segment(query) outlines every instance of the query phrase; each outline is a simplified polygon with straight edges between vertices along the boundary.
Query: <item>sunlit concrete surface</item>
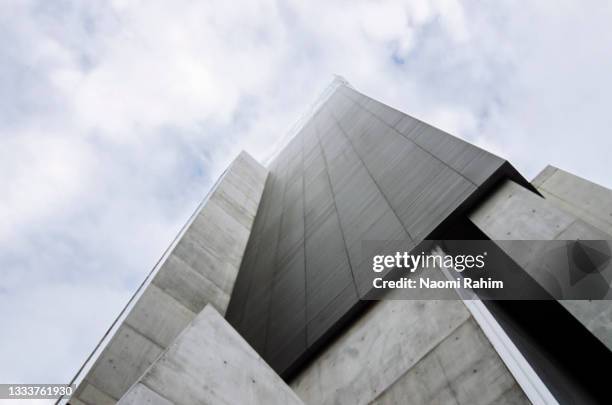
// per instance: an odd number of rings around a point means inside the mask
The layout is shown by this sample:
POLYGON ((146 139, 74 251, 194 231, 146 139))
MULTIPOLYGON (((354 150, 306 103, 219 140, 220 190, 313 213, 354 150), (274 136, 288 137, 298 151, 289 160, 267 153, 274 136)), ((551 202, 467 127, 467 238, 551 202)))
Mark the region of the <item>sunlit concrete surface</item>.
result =
POLYGON ((206 306, 193 321, 168 349, 146 372, 117 404, 124 405, 156 404, 163 405, 219 404, 270 405, 301 405, 301 401, 289 387, 227 322, 212 306, 206 306))
POLYGON ((163 352, 207 304, 212 305, 221 315, 225 313, 263 190, 267 175, 267 170, 243 151, 233 162, 211 192, 201 208, 142 294, 78 387, 71 403, 108 404, 116 402, 163 352))
POLYGON ((379 302, 346 331, 292 382, 292 386, 298 395, 308 404, 412 404, 443 403, 466 404, 529 404, 527 398, 461 301, 449 301, 390 300, 379 302))

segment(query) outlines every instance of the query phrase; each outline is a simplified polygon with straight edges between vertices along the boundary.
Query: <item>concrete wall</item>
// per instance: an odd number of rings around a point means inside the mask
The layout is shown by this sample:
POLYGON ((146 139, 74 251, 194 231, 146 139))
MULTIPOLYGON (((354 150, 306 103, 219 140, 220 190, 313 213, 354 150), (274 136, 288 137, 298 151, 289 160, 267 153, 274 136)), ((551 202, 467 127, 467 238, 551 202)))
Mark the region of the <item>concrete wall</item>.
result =
POLYGON ((545 197, 547 201, 607 233, 612 236, 612 191, 604 187, 552 166, 547 166, 542 172, 535 177, 532 183, 545 197))
POLYGON ((243 151, 231 164, 180 239, 143 292, 78 387, 72 403, 99 404, 114 404, 161 354, 208 303, 221 314, 225 313, 263 190, 268 171, 243 151))
MULTIPOLYGON (((610 240, 611 236, 570 211, 593 218, 605 218, 611 206, 600 202, 587 194, 589 189, 597 190, 597 194, 603 194, 602 187, 594 185, 576 177, 547 168, 540 179, 549 178, 543 182, 537 180, 535 185, 546 193, 546 186, 569 199, 567 203, 557 197, 542 198, 511 181, 506 182, 470 215, 470 219, 489 237, 494 240, 572 240, 581 239, 610 240), (575 185, 576 193, 573 197, 570 188, 575 185), (580 205, 589 209, 577 208, 580 205)), ((560 303, 612 351, 612 308, 611 301, 585 301, 567 300, 560 303)), ((505 250, 518 264, 526 268, 530 260, 537 252, 530 251, 530 246, 526 245, 515 251, 505 250)), ((607 195, 610 199, 610 190, 607 195)))
POLYGON ((161 405, 224 404, 231 405, 235 404, 298 405, 303 403, 286 384, 227 322, 219 314, 212 306, 206 306, 187 328, 177 338, 168 349, 146 372, 117 404, 124 405, 157 404, 161 405))
POLYGON ((528 404, 528 400, 461 301, 421 301, 390 300, 378 302, 327 349, 290 384, 306 404, 367 404, 371 403, 390 404, 528 404))

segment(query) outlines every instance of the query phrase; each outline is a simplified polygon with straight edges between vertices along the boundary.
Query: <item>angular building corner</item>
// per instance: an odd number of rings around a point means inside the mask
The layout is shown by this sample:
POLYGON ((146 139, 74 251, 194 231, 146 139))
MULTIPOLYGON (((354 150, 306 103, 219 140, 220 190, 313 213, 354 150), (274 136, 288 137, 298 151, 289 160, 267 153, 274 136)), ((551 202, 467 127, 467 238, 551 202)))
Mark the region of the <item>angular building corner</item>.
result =
POLYGON ((127 391, 165 351, 205 307, 213 307, 219 314, 225 314, 243 255, 257 211, 267 177, 267 170, 246 153, 242 152, 230 165, 218 180, 158 263, 109 332, 107 337, 102 343, 100 352, 95 354, 82 372, 83 376, 70 403, 101 404, 116 403, 127 391))
MULTIPOLYGON (((228 167, 80 372, 71 404, 243 404, 433 404, 599 403, 604 376, 586 368, 580 378, 572 368, 609 362, 612 351, 611 301, 587 301, 487 303, 452 300, 361 300, 371 289, 360 269, 362 240, 405 240, 415 247, 424 240, 476 233, 492 240, 612 239, 612 191, 550 166, 530 183, 503 159, 361 94, 339 79, 302 122, 295 135, 266 168, 243 151, 228 167), (579 347, 578 354, 561 354, 562 346, 549 340, 562 333, 570 336, 579 347)), ((510 250, 506 254, 520 265, 525 255, 510 250)))

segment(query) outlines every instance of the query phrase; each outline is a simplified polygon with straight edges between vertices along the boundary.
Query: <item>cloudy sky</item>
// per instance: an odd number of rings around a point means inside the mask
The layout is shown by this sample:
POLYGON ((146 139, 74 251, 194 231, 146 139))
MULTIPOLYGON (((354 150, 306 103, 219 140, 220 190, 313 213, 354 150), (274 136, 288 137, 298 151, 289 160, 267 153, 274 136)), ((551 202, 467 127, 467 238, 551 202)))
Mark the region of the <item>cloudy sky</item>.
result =
POLYGON ((612 2, 556 2, 388 1, 189 1, 1 0, 0 5, 0 266, 0 316, 4 324, 0 336, 0 382, 67 382, 224 167, 243 148, 262 161, 271 154, 275 144, 336 73, 367 94, 509 159, 529 179, 550 163, 611 188, 612 113, 612 2))

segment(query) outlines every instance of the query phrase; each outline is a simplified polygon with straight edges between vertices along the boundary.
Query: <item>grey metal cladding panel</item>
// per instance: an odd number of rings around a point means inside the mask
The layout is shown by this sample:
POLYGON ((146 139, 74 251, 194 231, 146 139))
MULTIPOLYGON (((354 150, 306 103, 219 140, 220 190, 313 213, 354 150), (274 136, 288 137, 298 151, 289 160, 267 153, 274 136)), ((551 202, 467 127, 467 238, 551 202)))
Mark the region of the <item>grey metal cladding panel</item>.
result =
POLYGON ((481 186, 495 171, 503 166, 507 162, 502 159, 482 149, 479 154, 472 160, 461 170, 461 174, 478 186, 481 186))
MULTIPOLYGON (((367 168, 373 179, 379 187, 394 211, 399 214, 402 207, 414 200, 427 185, 429 180, 443 169, 443 165, 439 162, 407 140, 388 132, 364 133, 355 141, 357 135, 353 132, 353 145, 367 168), (376 144, 376 138, 381 140, 376 144)), ((410 223, 402 222, 410 234, 410 223)))
POLYGON ((295 356, 300 355, 303 351, 307 349, 305 336, 306 328, 304 318, 305 307, 303 305, 300 307, 294 307, 292 312, 278 313, 273 313, 271 320, 277 319, 276 323, 271 322, 268 326, 268 334, 265 354, 267 358, 273 358, 278 352, 283 351, 287 352, 287 346, 288 342, 292 342, 290 351, 296 350, 295 356), (294 341, 295 337, 299 335, 303 337, 294 341))
POLYGON ((361 95, 362 94, 358 92, 351 88, 347 86, 340 86, 337 91, 350 99, 355 102, 359 100, 361 95))
POLYGON ((431 187, 431 183, 446 167, 440 162, 430 158, 417 149, 403 149, 399 147, 394 150, 385 151, 389 156, 388 167, 380 166, 376 161, 372 162, 370 170, 390 204, 401 220, 410 235, 412 235, 410 222, 406 222, 404 215, 406 208, 412 204, 423 192, 431 187), (406 158, 402 159, 402 152, 406 158))
MULTIPOLYGON (((367 120, 370 114, 365 110, 357 103, 351 101, 351 105, 346 110, 334 109, 329 110, 336 120, 340 125, 345 127, 351 123, 358 119, 367 120), (368 114, 364 114, 365 111, 368 114)), ((346 100, 350 100, 349 99, 345 97, 346 100)))
POLYGON ((305 324, 304 327, 296 330, 292 337, 287 340, 277 347, 275 351, 266 357, 267 363, 275 370, 286 370, 303 354, 307 347, 306 330, 305 324))
POLYGON ((419 160, 430 160, 431 157, 419 150, 415 145, 380 122, 372 122, 361 125, 358 121, 349 127, 343 127, 344 132, 360 158, 371 173, 376 181, 379 182, 384 179, 377 175, 385 171, 392 173, 394 169, 389 169, 389 166, 397 162, 402 162, 405 167, 413 170, 420 167, 413 161, 418 158, 418 154, 424 155, 419 160))
MULTIPOLYGON (((307 213, 307 230, 309 226, 309 219, 313 217, 312 212, 328 213, 319 217, 325 220, 318 223, 316 227, 311 227, 312 231, 307 233, 306 240, 306 270, 307 306, 306 313, 309 323, 307 329, 309 340, 309 344, 324 332, 325 325, 331 325, 353 305, 357 302, 357 296, 341 228, 337 214, 327 171, 321 172, 306 185, 307 213), (319 200, 308 197, 314 190, 319 200)), ((325 159, 321 159, 317 162, 325 167, 326 163, 325 159)), ((333 119, 328 115, 327 119, 333 119)))
POLYGON ((414 139, 417 144, 458 172, 472 182, 478 185, 490 177, 493 172, 503 165, 504 160, 494 155, 458 138, 430 126, 425 126, 414 139))
POLYGON ((248 343, 251 347, 261 355, 265 354, 265 343, 267 331, 267 324, 264 322, 258 322, 257 324, 251 325, 247 327, 242 326, 236 329, 248 343))
POLYGON ((391 127, 393 127, 399 123, 406 115, 400 111, 393 108, 381 102, 371 98, 349 87, 345 87, 343 94, 351 99, 391 127))
POLYGON ((393 127, 408 139, 412 139, 431 154, 459 172, 475 184, 480 185, 497 169, 506 161, 472 144, 416 119, 402 113, 352 89, 347 88, 341 93, 358 101, 357 104, 365 108, 386 123, 393 127), (388 110, 391 110, 403 116, 393 124, 395 115, 388 110), (384 118, 380 111, 388 112, 393 118, 384 118))
POLYGON ((409 240, 410 238, 401 224, 396 215, 387 205, 383 203, 378 195, 374 195, 369 201, 357 201, 349 199, 338 200, 338 207, 342 220, 345 237, 352 263, 354 268, 361 260, 353 249, 354 245, 369 240, 391 240, 396 239, 409 240), (384 227, 380 228, 379 221, 383 221, 384 227))
POLYGON ((326 104, 325 110, 329 112, 333 112, 337 116, 342 116, 351 110, 355 107, 355 102, 345 96, 338 91, 334 93, 334 94, 326 104))
POLYGON ((310 179, 314 177, 320 170, 325 170, 325 166, 322 153, 321 152, 317 137, 315 146, 307 152, 305 150, 304 157, 304 170, 305 182, 308 183, 310 179))
POLYGON ((287 167, 286 172, 284 175, 289 183, 293 182, 296 176, 300 175, 302 170, 302 137, 300 136, 295 138, 299 140, 299 149, 296 149, 298 144, 294 144, 294 150, 292 150, 290 154, 287 154, 287 160, 286 165, 287 167))
POLYGON ((332 197, 325 165, 322 155, 318 155, 316 159, 312 160, 314 164, 305 167, 304 176, 304 185, 306 209, 313 208, 315 207, 313 200, 320 194, 324 194, 328 196, 330 201, 332 201, 332 197))
POLYGON ((319 144, 317 144, 308 155, 305 155, 304 166, 304 183, 307 187, 311 182, 319 177, 321 172, 326 172, 326 165, 325 160, 321 151, 319 144))
POLYGON ((303 244, 304 232, 304 213, 303 200, 300 198, 284 210, 281 229, 281 233, 278 244, 277 261, 276 263, 278 267, 287 260, 290 259, 303 244))
POLYGON ((286 262, 293 260, 294 256, 303 251, 304 239, 304 199, 302 175, 301 171, 298 175, 293 177, 293 182, 286 185, 282 211, 283 210, 280 233, 276 251, 276 259, 275 264, 276 272, 280 271, 286 262))
POLYGON ((318 138, 309 134, 304 137, 304 157, 303 161, 304 165, 304 169, 309 166, 321 155, 317 153, 319 147, 318 144, 318 138))
POLYGON ((425 237, 445 218, 476 189, 465 179, 429 153, 394 131, 386 129, 384 124, 363 124, 357 121, 344 130, 374 179, 412 237, 425 237))
POLYGON ((313 203, 309 204, 307 203, 305 215, 305 228, 306 232, 305 236, 307 240, 309 238, 320 229, 330 216, 335 215, 335 211, 334 204, 330 196, 326 192, 322 192, 312 198, 313 203))
MULTIPOLYGON (((347 246, 351 246, 354 241, 366 239, 368 231, 379 218, 388 212, 396 221, 387 223, 389 228, 387 234, 377 234, 376 236, 385 239, 392 237, 408 238, 400 222, 395 216, 387 202, 361 161, 347 141, 345 141, 344 152, 329 164, 329 174, 334 192, 337 209, 347 246)), ((351 263, 355 264, 359 261, 351 255, 350 248, 348 253, 351 257, 351 263)), ((341 135, 338 139, 342 139, 345 135, 341 135)))
POLYGON ((305 234, 307 238, 320 228, 330 215, 335 215, 334 201, 329 184, 328 175, 325 169, 325 164, 319 150, 318 151, 320 160, 315 161, 316 165, 306 167, 305 172, 304 194, 305 206, 305 234))
MULTIPOLYGON (((301 159, 302 141, 302 135, 301 131, 297 135, 293 137, 285 147, 280 152, 277 158, 279 161, 279 169, 284 168, 285 174, 293 161, 301 159)), ((281 174, 280 170, 278 173, 281 174)))
POLYGON ((311 120, 304 128, 300 133, 302 140, 303 154, 305 158, 309 153, 317 144, 316 129, 315 125, 314 120, 311 120))
POLYGON ((273 288, 275 297, 281 297, 281 293, 284 289, 288 290, 290 296, 296 297, 300 297, 305 294, 304 286, 305 288, 305 245, 301 244, 299 248, 284 262, 277 266, 277 270, 274 275, 274 279, 273 288))
POLYGON ((332 326, 342 318, 359 300, 353 284, 347 286, 336 296, 329 302, 329 304, 313 317, 309 321, 307 327, 307 342, 309 346, 314 344, 322 335, 330 330, 332 326))
MULTIPOLYGON (((471 183, 443 164, 417 149, 405 153, 406 159, 397 158, 393 151, 385 151, 387 155, 392 156, 387 167, 380 167, 374 164, 372 166, 372 175, 379 179, 380 186, 394 210, 401 220, 410 235, 414 238, 420 233, 421 225, 428 218, 421 218, 427 213, 414 210, 420 207, 427 208, 427 206, 419 203, 431 204, 441 207, 447 207, 449 203, 442 201, 442 197, 454 196, 453 190, 448 190, 447 187, 455 187, 460 195, 471 183), (442 180, 447 182, 442 184, 442 180)), ((432 226, 429 230, 430 232, 436 227, 432 226)))
POLYGON ((317 283, 307 281, 307 294, 306 317, 309 322, 315 318, 334 301, 339 291, 349 288, 353 292, 353 296, 357 297, 356 289, 349 266, 348 261, 345 259, 335 267, 331 267, 328 272, 318 274, 322 280, 317 283))
POLYGON ((272 297, 270 293, 272 289, 271 288, 266 291, 259 289, 253 294, 249 296, 249 304, 245 309, 246 312, 241 324, 236 328, 249 342, 258 352, 263 354, 265 350, 266 338, 266 334, 268 326, 270 305, 272 297))
POLYGON ((269 331, 266 348, 266 353, 273 353, 296 333, 295 331, 305 327, 306 313, 305 315, 306 305, 304 263, 304 255, 301 250, 286 267, 276 278, 273 291, 268 324, 269 331))
POLYGON ((424 188, 413 203, 403 209, 402 212, 398 213, 404 222, 410 224, 409 232, 415 240, 423 240, 473 193, 477 189, 474 185, 448 168, 444 168, 442 172, 435 177, 433 181, 424 188))
POLYGON ((247 303, 242 309, 242 316, 239 324, 234 324, 234 326, 252 346, 255 350, 261 353, 264 352, 269 305, 271 298, 271 288, 262 286, 263 282, 267 277, 272 282, 272 275, 261 272, 262 268, 250 267, 247 269, 255 273, 252 282, 248 290, 247 303))
POLYGON ((337 207, 346 239, 349 243, 354 240, 360 238, 359 232, 354 232, 359 228, 365 226, 370 222, 370 218, 376 219, 384 212, 390 210, 375 184, 371 181, 370 176, 364 168, 358 167, 355 171, 353 176, 345 178, 343 182, 337 182, 333 180, 337 207))
POLYGON ((342 139, 340 135, 337 135, 333 137, 328 136, 326 137, 321 137, 321 146, 324 151, 323 155, 328 166, 334 165, 337 160, 347 153, 347 143, 342 139))
MULTIPOLYGON (((241 329, 252 329, 261 325, 266 325, 268 320, 268 314, 269 306, 271 301, 272 283, 268 286, 262 286, 257 282, 262 278, 254 279, 254 283, 249 292, 248 299, 248 304, 244 309, 244 315, 241 321, 240 325, 236 325, 241 329)), ((258 277, 264 277, 261 273, 258 277)), ((271 281, 273 276, 269 275, 271 281)))
POLYGON ((383 123, 379 125, 372 126, 364 131, 358 132, 357 130, 349 131, 345 131, 356 151, 368 168, 375 166, 384 167, 386 158, 393 158, 397 159, 403 153, 407 153, 415 148, 414 144, 399 135, 392 130, 387 128, 383 123), (387 157, 385 153, 393 152, 393 155, 387 157))
POLYGON ((393 127, 401 134, 408 139, 414 139, 420 132, 423 128, 427 126, 426 124, 422 122, 415 118, 406 115, 393 127))
POLYGON ((320 283, 323 282, 346 261, 344 244, 336 215, 333 213, 326 217, 319 227, 306 237, 306 255, 308 288, 318 288, 320 283))
MULTIPOLYGON (((371 180, 360 159, 353 151, 351 146, 347 142, 342 154, 336 156, 333 160, 327 159, 329 163, 328 171, 329 170, 331 184, 334 190, 334 194, 337 194, 345 184, 355 176, 371 180)), ((331 155, 329 144, 325 144, 324 146, 326 158, 331 155)), ((356 198, 360 198, 359 193, 353 197, 356 198)))
POLYGON ((371 276, 361 264, 361 244, 363 240, 413 240, 414 247, 469 198, 471 194, 503 164, 503 160, 374 100, 350 88, 341 86, 277 157, 272 163, 264 193, 232 298, 228 319, 241 319, 233 324, 278 372, 283 373, 358 303, 359 296, 369 292, 371 276))
MULTIPOLYGON (((335 136, 336 142, 341 142, 343 153, 330 163, 329 172, 339 216, 352 265, 353 278, 359 278, 357 264, 361 263, 361 240, 379 240, 400 239, 404 240, 409 238, 401 224, 361 161, 344 135, 340 132, 340 136, 335 136)), ((359 294, 365 294, 370 287, 360 289, 359 294)), ((329 151, 324 143, 325 155, 329 151)))
POLYGON ((448 134, 433 127, 425 126, 423 128, 413 140, 416 143, 433 155, 458 171, 465 167, 481 150, 458 138, 448 134))
POLYGON ((359 147, 361 143, 355 143, 356 149, 367 168, 384 192, 395 193, 402 192, 402 186, 408 186, 414 188, 418 187, 417 183, 425 182, 431 171, 439 171, 443 164, 435 159, 412 143, 393 136, 387 136, 383 134, 378 136, 381 140, 378 146, 374 148, 359 147), (401 185, 397 183, 398 180, 403 181, 401 185))
POLYGON ((345 133, 351 138, 363 134, 361 133, 378 132, 385 132, 389 130, 389 126, 374 116, 362 107, 357 104, 349 112, 343 116, 336 115, 332 112, 334 118, 345 133))
POLYGON ((405 231, 402 227, 398 226, 398 220, 394 213, 390 211, 385 211, 381 217, 376 219, 362 234, 363 239, 354 241, 348 248, 351 258, 356 258, 352 267, 356 286, 360 297, 364 297, 372 288, 372 276, 371 265, 369 262, 370 258, 364 258, 362 254, 362 241, 372 240, 377 241, 402 241, 402 245, 398 250, 406 249, 410 246, 416 246, 416 242, 408 243, 409 239, 406 235, 405 231), (367 259, 368 263, 364 264, 367 259))
POLYGON ((352 276, 338 220, 335 214, 329 216, 326 220, 311 236, 306 238, 307 316, 315 314, 326 305, 326 301, 332 298, 340 291, 339 286, 343 288, 348 284, 352 284, 352 276))
POLYGON ((399 123, 400 120, 404 117, 403 113, 375 100, 366 97, 358 103, 371 113, 376 116, 387 124, 392 127, 399 123))
POLYGON ((288 171, 285 177, 288 191, 286 193, 285 199, 287 204, 289 205, 294 203, 296 199, 302 198, 301 187, 302 189, 302 180, 301 178, 303 170, 302 160, 300 155, 299 161, 297 158, 290 166, 290 171, 288 171))
POLYGON ((322 111, 315 119, 316 126, 319 139, 333 138, 333 136, 336 132, 336 122, 334 118, 330 113, 326 111, 322 111))
POLYGON ((283 207, 291 206, 299 200, 303 198, 302 187, 303 189, 302 178, 302 166, 301 159, 299 163, 300 171, 295 173, 290 177, 286 176, 285 194, 283 198, 283 207))

